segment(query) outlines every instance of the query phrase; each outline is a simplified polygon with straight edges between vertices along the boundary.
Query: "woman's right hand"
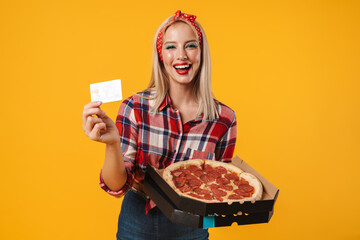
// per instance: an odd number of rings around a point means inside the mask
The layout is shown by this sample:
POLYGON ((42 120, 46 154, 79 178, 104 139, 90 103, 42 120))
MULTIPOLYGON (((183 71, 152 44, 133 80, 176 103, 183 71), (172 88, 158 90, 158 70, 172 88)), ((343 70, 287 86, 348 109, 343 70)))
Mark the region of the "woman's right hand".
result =
POLYGON ((83 123, 83 129, 88 137, 92 140, 97 141, 108 144, 113 144, 119 142, 120 139, 117 127, 114 123, 105 113, 105 112, 100 109, 102 102, 90 102, 84 106, 82 117, 83 123))

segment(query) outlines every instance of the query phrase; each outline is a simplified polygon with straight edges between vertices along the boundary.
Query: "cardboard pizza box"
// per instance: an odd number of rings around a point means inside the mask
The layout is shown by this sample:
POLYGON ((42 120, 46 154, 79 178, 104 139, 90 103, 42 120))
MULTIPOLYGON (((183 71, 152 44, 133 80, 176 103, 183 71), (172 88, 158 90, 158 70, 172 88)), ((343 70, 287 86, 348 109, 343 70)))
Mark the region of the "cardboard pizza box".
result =
POLYGON ((279 192, 279 190, 243 160, 237 156, 232 159, 232 164, 238 167, 244 171, 255 175, 261 182, 263 186, 263 195, 262 199, 253 203, 249 201, 241 202, 241 200, 230 204, 225 202, 213 203, 207 203, 180 195, 170 186, 166 182, 162 177, 163 170, 153 168, 152 166, 148 165, 146 174, 148 178, 153 180, 152 184, 154 184, 161 189, 175 206, 177 209, 201 216, 228 215, 241 213, 245 214, 256 213, 272 212, 276 200, 279 192))
POLYGON ((169 220, 175 223, 194 228, 204 228, 204 229, 216 227, 229 226, 235 223, 239 225, 265 223, 269 222, 273 214, 273 211, 265 212, 251 213, 249 214, 245 213, 241 215, 232 214, 228 215, 212 216, 202 216, 184 211, 178 209, 175 205, 160 188, 149 175, 146 175, 144 184, 144 188, 146 192, 164 214, 169 220))

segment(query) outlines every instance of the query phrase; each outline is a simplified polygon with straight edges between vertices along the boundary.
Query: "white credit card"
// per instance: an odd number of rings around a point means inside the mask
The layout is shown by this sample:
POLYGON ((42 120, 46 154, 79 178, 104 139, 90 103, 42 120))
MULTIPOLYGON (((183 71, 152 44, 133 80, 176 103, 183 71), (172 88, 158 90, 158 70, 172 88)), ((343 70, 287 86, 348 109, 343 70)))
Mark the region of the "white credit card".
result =
POLYGON ((114 80, 103 82, 91 84, 90 83, 91 101, 100 101, 104 103, 123 100, 122 99, 122 95, 121 80, 119 79, 115 79, 117 80, 114 80))

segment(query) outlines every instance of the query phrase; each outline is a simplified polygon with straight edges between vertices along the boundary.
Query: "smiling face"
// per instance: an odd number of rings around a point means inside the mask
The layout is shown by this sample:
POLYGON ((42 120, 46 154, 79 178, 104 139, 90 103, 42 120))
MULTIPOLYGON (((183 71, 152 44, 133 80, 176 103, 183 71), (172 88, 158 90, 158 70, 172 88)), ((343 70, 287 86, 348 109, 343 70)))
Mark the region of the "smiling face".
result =
POLYGON ((163 40, 162 53, 164 66, 169 78, 171 84, 175 83, 180 84, 189 84, 195 77, 199 70, 201 59, 201 51, 200 46, 195 33, 189 25, 183 22, 177 22, 169 26, 164 35, 163 40))

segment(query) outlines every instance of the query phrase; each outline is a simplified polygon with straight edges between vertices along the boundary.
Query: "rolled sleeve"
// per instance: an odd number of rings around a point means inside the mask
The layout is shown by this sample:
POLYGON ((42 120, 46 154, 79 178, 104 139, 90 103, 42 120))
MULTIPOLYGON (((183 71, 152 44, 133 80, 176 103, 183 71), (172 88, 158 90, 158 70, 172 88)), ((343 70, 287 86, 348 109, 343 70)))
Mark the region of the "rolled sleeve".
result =
POLYGON ((105 183, 102 177, 102 170, 100 173, 100 181, 99 186, 110 195, 115 197, 119 197, 123 196, 126 192, 130 190, 133 184, 134 179, 132 175, 127 171, 127 180, 123 187, 119 190, 118 191, 114 191, 109 188, 108 187, 105 183))
POLYGON ((114 191, 107 187, 103 179, 101 170, 100 174, 100 187, 112 196, 117 197, 123 196, 126 192, 130 190, 133 185, 134 181, 134 173, 137 150, 138 142, 137 144, 138 134, 138 128, 136 123, 134 107, 132 98, 127 98, 129 99, 124 100, 120 106, 116 121, 116 125, 119 132, 125 168, 127 173, 127 179, 123 187, 119 191, 114 191))

